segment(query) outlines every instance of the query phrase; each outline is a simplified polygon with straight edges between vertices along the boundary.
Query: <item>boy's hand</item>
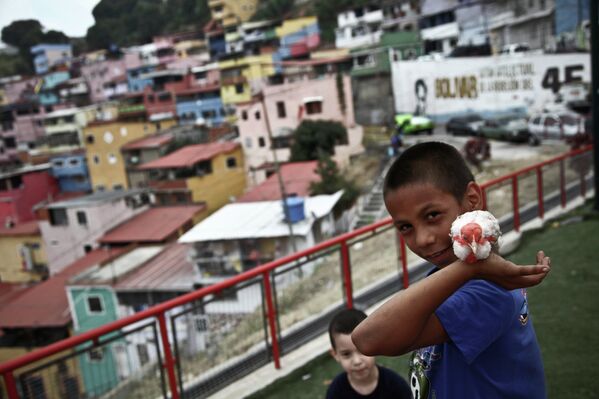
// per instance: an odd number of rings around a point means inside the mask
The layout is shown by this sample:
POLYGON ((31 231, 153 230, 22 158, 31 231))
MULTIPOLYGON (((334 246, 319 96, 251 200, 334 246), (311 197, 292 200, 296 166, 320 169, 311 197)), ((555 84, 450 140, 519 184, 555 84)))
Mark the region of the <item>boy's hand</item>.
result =
POLYGON ((542 282, 549 272, 551 260, 545 255, 543 251, 538 251, 536 258, 536 265, 529 265, 523 266, 517 265, 503 258, 499 254, 492 253, 486 260, 477 262, 474 266, 477 267, 476 278, 479 278, 491 281, 509 290, 534 286, 542 282))

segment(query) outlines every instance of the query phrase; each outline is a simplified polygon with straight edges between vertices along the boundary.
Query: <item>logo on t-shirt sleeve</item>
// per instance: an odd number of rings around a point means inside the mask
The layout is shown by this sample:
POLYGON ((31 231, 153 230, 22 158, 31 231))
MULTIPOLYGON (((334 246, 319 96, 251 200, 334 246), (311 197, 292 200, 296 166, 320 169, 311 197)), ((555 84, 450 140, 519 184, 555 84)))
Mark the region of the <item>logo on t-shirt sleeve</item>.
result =
POLYGON ((427 371, 431 369, 432 362, 439 359, 440 355, 435 352, 435 346, 424 348, 414 351, 411 358, 410 364, 409 383, 412 393, 414 399, 421 399, 428 398, 430 387, 430 382, 426 374, 427 371))

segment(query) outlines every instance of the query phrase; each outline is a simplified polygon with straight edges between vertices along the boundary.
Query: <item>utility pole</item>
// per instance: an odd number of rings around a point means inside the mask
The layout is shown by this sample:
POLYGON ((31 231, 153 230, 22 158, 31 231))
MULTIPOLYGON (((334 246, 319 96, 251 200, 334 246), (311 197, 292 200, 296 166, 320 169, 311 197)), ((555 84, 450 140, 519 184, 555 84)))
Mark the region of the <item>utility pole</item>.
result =
POLYGON ((273 156, 273 160, 282 198, 282 202, 286 223, 288 227, 290 240, 293 252, 297 252, 297 250, 293 234, 293 228, 287 202, 287 196, 283 179, 280 170, 280 166, 274 145, 272 133, 263 91, 259 93, 260 99, 263 109, 266 127, 273 156))
POLYGON ((590 0, 590 14, 589 16, 591 32, 590 44, 591 68, 591 79, 592 97, 591 99, 592 111, 591 115, 592 119, 592 130, 594 147, 593 148, 594 170, 594 188, 595 192, 594 199, 594 210, 599 213, 599 196, 596 194, 599 189, 599 151, 596 149, 599 144, 599 5, 597 0, 590 0))

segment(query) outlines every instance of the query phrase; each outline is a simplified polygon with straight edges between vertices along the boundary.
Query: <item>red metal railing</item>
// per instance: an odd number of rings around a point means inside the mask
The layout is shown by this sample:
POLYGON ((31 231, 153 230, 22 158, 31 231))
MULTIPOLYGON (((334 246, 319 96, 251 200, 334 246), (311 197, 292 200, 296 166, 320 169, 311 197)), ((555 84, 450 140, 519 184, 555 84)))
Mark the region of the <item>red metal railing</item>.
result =
MULTIPOLYGON (((353 306, 352 270, 349 247, 352 240, 388 229, 393 222, 388 218, 373 224, 333 238, 301 251, 259 266, 228 279, 157 305, 127 317, 36 350, 0 365, 0 373, 3 377, 6 392, 9 399, 18 399, 19 395, 15 378, 15 371, 64 351, 75 348, 85 343, 98 344, 102 336, 115 332, 140 321, 152 319, 158 322, 164 362, 161 366, 166 373, 170 396, 175 399, 180 397, 175 361, 172 350, 167 327, 166 312, 173 309, 221 292, 236 285, 258 278, 262 280, 266 304, 266 314, 271 345, 272 358, 276 369, 281 368, 279 335, 277 331, 277 308, 273 298, 271 279, 273 271, 280 267, 302 259, 306 259, 318 252, 333 248, 340 248, 342 276, 345 305, 349 307, 353 306)), ((484 206, 487 207, 487 192, 490 188, 511 181, 514 229, 520 230, 520 210, 518 196, 518 177, 535 172, 537 177, 538 215, 543 218, 545 211, 543 193, 543 167, 558 163, 560 168, 559 189, 562 207, 566 205, 566 185, 564 160, 571 158, 590 155, 592 146, 569 152, 535 165, 514 172, 482 184, 484 206)), ((400 234, 398 240, 398 255, 403 271, 402 286, 407 287, 409 283, 406 246, 400 234)), ((581 196, 585 195, 586 187, 582 182, 585 178, 581 172, 581 196)))

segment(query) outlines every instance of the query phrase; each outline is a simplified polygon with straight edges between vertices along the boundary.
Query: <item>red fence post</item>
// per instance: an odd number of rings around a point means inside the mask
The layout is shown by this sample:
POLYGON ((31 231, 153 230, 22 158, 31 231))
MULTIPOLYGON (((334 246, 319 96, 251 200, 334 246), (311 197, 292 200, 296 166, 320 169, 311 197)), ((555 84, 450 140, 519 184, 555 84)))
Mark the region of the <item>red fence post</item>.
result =
POLYGON ((519 212, 518 185, 518 177, 517 175, 512 177, 512 184, 513 204, 513 208, 514 214, 513 218, 514 224, 514 228, 517 233, 520 229, 520 216, 519 212))
POLYGON ((3 376, 7 393, 9 399, 19 399, 18 391, 17 390, 16 383, 12 371, 9 371, 5 373, 4 372, 3 376))
POLYGON ((544 198, 543 181, 542 168, 540 167, 536 169, 537 179, 537 183, 538 205, 538 214, 540 218, 544 218, 544 198))
POLYGON ((272 343, 273 360, 275 364, 275 369, 280 369, 280 355, 278 337, 276 327, 276 310, 273 302, 271 284, 268 271, 263 274, 263 281, 264 285, 267 309, 267 316, 269 324, 272 343))
POLYGON ((565 178, 565 168, 564 161, 562 158, 559 165, 560 167, 560 196, 562 209, 566 207, 566 199, 565 178))
POLYGON ((178 385, 177 383, 174 366, 174 360, 171 349, 170 344, 168 337, 168 331, 164 313, 161 313, 157 316, 159 324, 161 339, 164 351, 164 367, 167 370, 168 380, 171 392, 171 399, 179 399, 178 385))
POLYGON ((482 195, 483 209, 486 210, 487 210, 487 196, 486 187, 481 187, 482 195))
POLYGON ((405 240, 402 235, 398 232, 399 239, 400 243, 401 259, 402 265, 403 287, 404 289, 408 288, 409 284, 409 276, 407 266, 407 254, 405 240))
POLYGON ((342 264, 343 280, 345 291, 346 303, 348 308, 351 309, 353 308, 353 291, 351 269, 351 264, 350 259, 349 248, 346 240, 341 243, 341 258, 342 264))

